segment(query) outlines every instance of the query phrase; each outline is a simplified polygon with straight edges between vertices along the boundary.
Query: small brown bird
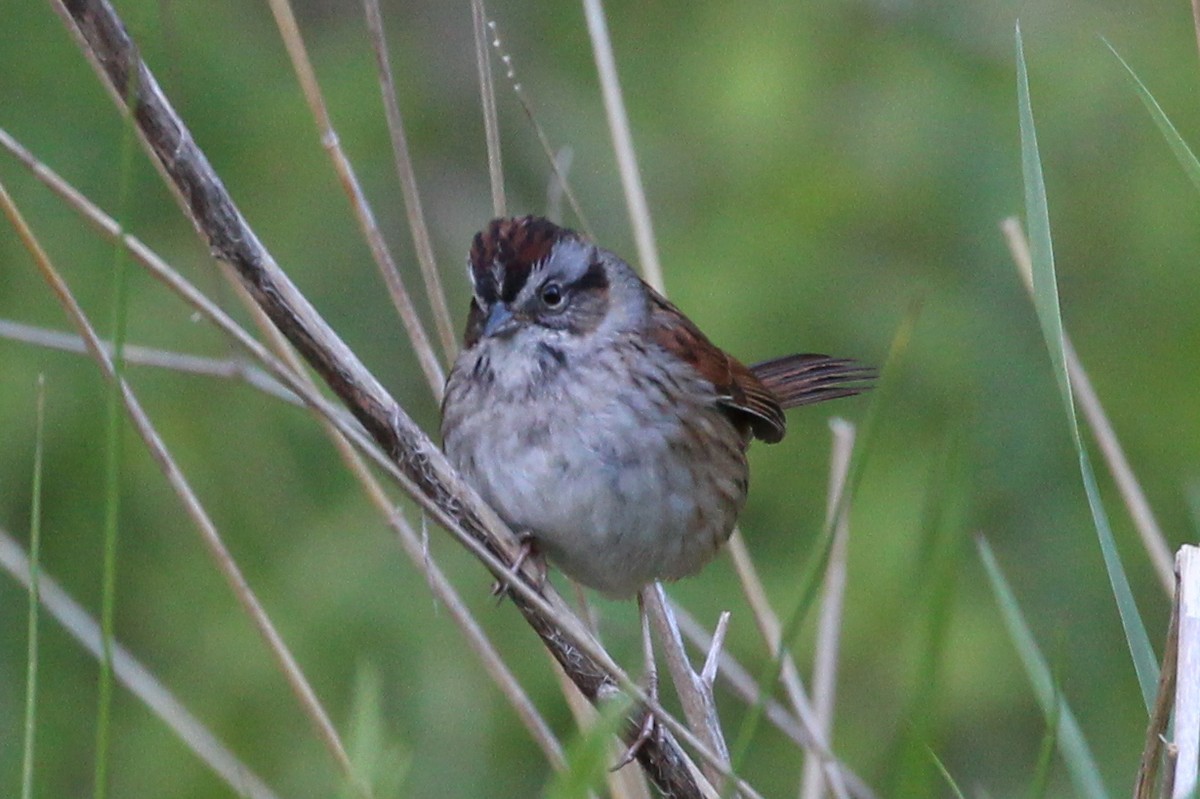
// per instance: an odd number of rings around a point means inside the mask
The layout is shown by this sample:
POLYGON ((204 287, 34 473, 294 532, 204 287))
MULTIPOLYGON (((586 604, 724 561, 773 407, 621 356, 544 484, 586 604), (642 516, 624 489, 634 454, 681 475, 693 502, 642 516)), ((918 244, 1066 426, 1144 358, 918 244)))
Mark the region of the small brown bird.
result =
POLYGON ((792 355, 747 367, 713 344, 681 311, 644 282, 624 260, 577 234, 540 217, 495 219, 474 238, 467 265, 474 292, 463 349, 449 376, 441 412, 445 455, 510 525, 571 578, 613 597, 627 596, 657 580, 672 580, 695 573, 712 558, 731 533, 748 492, 747 446, 752 438, 775 443, 785 436, 784 409, 856 394, 868 388, 875 372, 850 360, 812 354, 792 355))

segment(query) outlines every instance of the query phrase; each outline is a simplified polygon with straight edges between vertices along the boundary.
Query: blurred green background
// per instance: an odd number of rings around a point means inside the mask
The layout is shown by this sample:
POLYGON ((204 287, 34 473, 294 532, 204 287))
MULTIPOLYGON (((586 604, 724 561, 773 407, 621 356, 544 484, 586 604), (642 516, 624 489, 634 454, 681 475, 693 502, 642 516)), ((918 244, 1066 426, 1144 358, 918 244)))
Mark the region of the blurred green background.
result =
MULTIPOLYGON (((749 361, 803 349, 880 362, 914 301, 923 303, 915 335, 879 424, 855 503, 835 749, 885 795, 945 795, 922 746, 929 745, 966 789, 997 797, 1026 796, 1044 727, 975 556, 973 533, 989 537, 1116 795, 1131 786, 1146 722, 1041 335, 999 233, 999 220, 1023 212, 1013 52, 1014 21, 1021 19, 1050 207, 1065 322, 1173 546, 1196 537, 1188 500, 1200 484, 1200 293, 1198 199, 1100 36, 1125 55, 1192 143, 1200 126, 1196 40, 1187 3, 979 2, 648 3, 612 0, 607 14, 671 296, 720 344, 749 361), (948 624, 934 671, 921 666, 941 616, 948 624)), ((387 728, 409 757, 404 796, 522 796, 538 794, 549 776, 545 762, 308 416, 239 384, 140 369, 131 376, 141 398, 340 727, 346 727, 357 673, 366 665, 381 673, 387 728)), ((426 429, 436 430, 435 409, 320 145, 264 3, 229 0, 117 3, 159 79, 263 240, 309 298, 426 429)), ((130 437, 125 460, 116 624, 120 639, 284 796, 329 796, 336 773, 139 442, 130 437)), ((99 609, 105 388, 89 360, 0 339, 0 526, 27 538, 36 375, 47 376, 44 567, 92 610, 99 609)), ((491 215, 469 4, 431 1, 385 4, 399 92, 439 260, 460 325, 468 296, 461 268, 470 237, 491 215)), ((0 37, 0 124, 106 209, 117 204, 121 123, 104 91, 46 3, 8 3, 0 37)), ((494 2, 488 7, 551 141, 573 148, 572 180, 600 242, 633 260, 633 248, 581 9, 576 3, 494 2)), ((754 486, 742 524, 773 598, 787 604, 823 517, 831 414, 862 421, 866 398, 792 412, 786 442, 753 450, 754 486)), ((313 0, 296 5, 337 129, 413 288, 418 281, 359 5, 313 0)), ((90 790, 97 665, 49 618, 44 619, 37 760, 39 796, 81 795, 90 790)), ((207 797, 231 795, 135 698, 117 688, 111 773, 115 796, 207 797)), ((0 173, 98 325, 109 330, 111 250, 8 157, 0 155, 0 173)), ((430 546, 555 728, 568 737, 572 725, 539 646, 511 606, 492 607, 485 571, 435 529, 430 546)), ((139 156, 127 226, 232 310, 231 295, 150 166, 139 156)), ((25 661, 25 593, 0 577, 0 794, 17 791, 25 661)), ((129 341, 213 356, 229 354, 225 342, 150 278, 133 275, 129 341)), ((510 211, 543 211, 549 170, 520 109, 497 69, 510 211)), ((755 665, 763 652, 725 557, 671 592, 710 626, 721 609, 733 610, 730 650, 755 665)), ((8 225, 0 234, 0 317, 57 328, 67 324, 8 225)), ((1101 485, 1151 637, 1161 649, 1167 605, 1105 473, 1101 485)), ((769 796, 794 794, 801 765, 792 748, 766 730, 753 748, 747 775, 769 796)), ((639 661, 633 604, 597 601, 609 647, 633 669, 639 661)), ((743 710, 722 698, 729 730, 743 710)), ((1056 766, 1051 794, 1070 789, 1056 766)))

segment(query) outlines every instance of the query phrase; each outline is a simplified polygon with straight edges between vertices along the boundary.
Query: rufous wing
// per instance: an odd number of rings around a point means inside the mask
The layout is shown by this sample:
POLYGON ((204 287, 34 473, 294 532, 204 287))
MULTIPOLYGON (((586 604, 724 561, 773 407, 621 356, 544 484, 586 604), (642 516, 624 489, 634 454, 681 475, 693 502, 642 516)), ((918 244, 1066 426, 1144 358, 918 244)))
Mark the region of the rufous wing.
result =
POLYGON ((651 298, 651 320, 649 333, 652 340, 690 365, 717 389, 720 402, 736 424, 747 425, 753 436, 767 443, 780 442, 786 431, 786 421, 783 411, 789 408, 857 394, 869 388, 876 372, 851 360, 816 354, 801 354, 786 356, 747 367, 712 343, 679 309, 647 285, 651 298))

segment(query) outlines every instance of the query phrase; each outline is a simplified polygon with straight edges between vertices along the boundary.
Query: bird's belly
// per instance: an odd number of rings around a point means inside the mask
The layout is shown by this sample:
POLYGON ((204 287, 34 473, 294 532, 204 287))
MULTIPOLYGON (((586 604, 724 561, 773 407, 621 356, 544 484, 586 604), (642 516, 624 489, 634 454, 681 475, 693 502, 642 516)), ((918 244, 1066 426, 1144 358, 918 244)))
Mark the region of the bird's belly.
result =
POLYGON ((497 511, 518 532, 529 532, 552 562, 577 581, 613 596, 627 596, 655 579, 675 579, 698 571, 715 553, 730 532, 746 496, 747 476, 743 439, 717 408, 697 405, 669 418, 642 416, 617 397, 605 404, 592 394, 585 403, 557 402, 533 415, 499 401, 472 415, 446 443, 447 455, 497 511))

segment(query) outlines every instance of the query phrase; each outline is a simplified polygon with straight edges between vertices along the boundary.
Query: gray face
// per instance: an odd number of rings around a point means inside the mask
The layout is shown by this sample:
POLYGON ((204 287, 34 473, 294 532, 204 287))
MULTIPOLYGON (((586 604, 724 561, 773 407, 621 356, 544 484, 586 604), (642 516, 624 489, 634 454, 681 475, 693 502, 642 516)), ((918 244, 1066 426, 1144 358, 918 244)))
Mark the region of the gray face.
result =
POLYGON ((489 269, 475 271, 475 304, 478 310, 473 321, 479 338, 509 338, 522 331, 557 339, 564 336, 582 337, 596 330, 606 319, 612 300, 609 272, 603 259, 608 254, 579 239, 568 237, 556 242, 545 258, 532 264, 494 262, 489 269))

